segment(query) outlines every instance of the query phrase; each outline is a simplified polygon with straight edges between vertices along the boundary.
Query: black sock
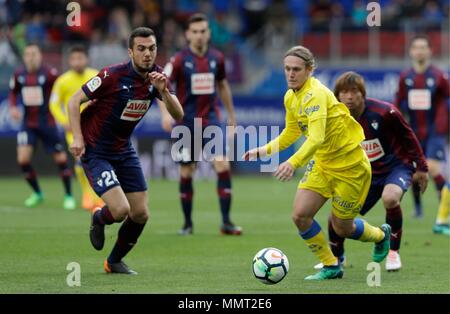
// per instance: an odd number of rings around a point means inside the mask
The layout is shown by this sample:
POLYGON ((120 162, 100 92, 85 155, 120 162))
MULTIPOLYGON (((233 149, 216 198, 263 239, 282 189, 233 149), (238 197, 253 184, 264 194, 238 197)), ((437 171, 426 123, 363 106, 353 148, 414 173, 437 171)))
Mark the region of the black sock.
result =
POLYGON ((41 190, 38 183, 37 176, 34 170, 31 165, 31 164, 26 163, 28 164, 21 164, 20 166, 22 171, 24 175, 26 180, 32 188, 35 193, 41 193, 41 190))
POLYGON ((185 221, 185 226, 192 226, 192 219, 191 215, 192 211, 192 203, 193 193, 192 178, 185 178, 181 177, 179 187, 181 203, 185 221))
POLYGON ((118 234, 118 238, 108 258, 108 263, 115 263, 120 262, 125 255, 131 250, 136 243, 146 224, 139 224, 133 221, 128 217, 124 222, 120 228, 118 234))
POLYGON ((413 182, 412 187, 413 197, 415 206, 416 214, 421 214, 422 212, 420 189, 420 188, 418 184, 419 183, 413 182))
POLYGON ((402 215, 402 211, 400 206, 396 206, 396 207, 388 209, 386 209, 386 223, 390 225, 392 229, 390 240, 390 249, 397 251, 400 249, 400 246, 402 234, 402 226, 403 220, 402 215))
POLYGON ((232 223, 230 221, 231 193, 231 184, 230 171, 227 170, 217 174, 218 176, 217 187, 217 191, 219 198, 220 208, 222 215, 223 223, 226 224, 232 223))
POLYGON ((59 173, 61 178, 63 182, 65 193, 67 195, 72 195, 71 186, 71 182, 72 172, 70 168, 68 167, 68 163, 66 162, 61 162, 63 163, 58 163, 59 173))
POLYGON ((334 230, 330 219, 329 218, 328 224, 328 228, 329 242, 331 250, 334 256, 339 257, 341 257, 344 253, 344 244, 345 238, 340 237, 334 230))
POLYGON ((102 209, 95 212, 93 218, 94 223, 100 225, 109 225, 114 223, 116 221, 115 220, 110 211, 107 205, 105 205, 102 209))
POLYGON ((445 184, 445 179, 443 175, 441 174, 438 175, 434 177, 433 178, 436 188, 438 192, 439 200, 441 197, 441 192, 445 184))

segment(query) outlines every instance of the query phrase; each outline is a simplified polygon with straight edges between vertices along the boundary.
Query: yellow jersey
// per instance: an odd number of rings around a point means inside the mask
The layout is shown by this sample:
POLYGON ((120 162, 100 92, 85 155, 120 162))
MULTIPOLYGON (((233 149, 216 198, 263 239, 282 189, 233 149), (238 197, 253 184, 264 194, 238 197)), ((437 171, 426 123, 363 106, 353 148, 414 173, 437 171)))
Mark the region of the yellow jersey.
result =
POLYGON ((92 68, 86 68, 83 73, 79 73, 73 70, 70 70, 58 77, 53 86, 51 95, 50 100, 50 110, 57 122, 62 125, 65 125, 69 123, 68 118, 68 102, 70 98, 73 94, 80 89, 83 84, 93 77, 97 75, 98 71, 92 68))
POLYGON ((314 77, 310 77, 299 90, 288 89, 284 97, 284 103, 286 111, 286 123, 285 128, 279 136, 266 145, 267 151, 269 155, 289 147, 302 135, 306 136, 306 140, 297 152, 289 158, 288 162, 295 168, 303 166, 312 159, 324 169, 335 170, 340 170, 351 167, 360 162, 363 155, 358 153, 354 154, 348 154, 356 149, 362 149, 360 144, 365 138, 363 129, 351 115, 345 104, 339 102, 330 90, 314 77))

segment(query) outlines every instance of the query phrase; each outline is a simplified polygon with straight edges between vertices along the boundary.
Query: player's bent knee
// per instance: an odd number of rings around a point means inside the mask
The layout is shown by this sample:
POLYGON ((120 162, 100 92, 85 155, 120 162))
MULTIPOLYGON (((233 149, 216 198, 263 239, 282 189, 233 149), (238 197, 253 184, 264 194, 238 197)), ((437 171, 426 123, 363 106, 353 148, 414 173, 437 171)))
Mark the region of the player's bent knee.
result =
POLYGON ((388 190, 383 191, 382 198, 383 203, 385 208, 392 208, 400 205, 400 201, 402 194, 402 192, 400 191, 390 190, 386 189, 388 190))
POLYGON ((124 203, 125 204, 112 205, 108 205, 110 210, 112 213, 116 222, 118 222, 122 221, 129 215, 130 211, 130 207, 129 205, 124 203))
POLYGON ((387 195, 389 196, 383 197, 383 203, 385 208, 388 209, 396 207, 400 205, 400 201, 397 197, 392 195, 387 195))
POLYGON ((130 213, 130 216, 133 221, 137 223, 142 224, 146 223, 149 219, 149 215, 148 210, 145 209, 136 213, 130 213))
POLYGON ((294 223, 301 231, 305 231, 309 228, 312 223, 312 218, 308 216, 301 213, 295 211, 292 215, 292 219, 294 223))
POLYGON ((67 162, 67 154, 64 152, 58 152, 53 155, 53 157, 55 161, 55 162, 60 163, 67 162))

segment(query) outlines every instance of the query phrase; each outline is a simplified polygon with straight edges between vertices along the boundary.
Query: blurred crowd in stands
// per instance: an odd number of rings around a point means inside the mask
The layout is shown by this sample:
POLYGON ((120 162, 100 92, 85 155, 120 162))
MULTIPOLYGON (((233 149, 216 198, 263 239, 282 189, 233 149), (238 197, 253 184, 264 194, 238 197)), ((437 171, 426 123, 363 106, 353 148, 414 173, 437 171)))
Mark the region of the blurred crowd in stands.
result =
MULTIPOLYGON (((234 50, 236 42, 243 41, 260 32, 264 25, 278 25, 282 34, 284 25, 294 29, 296 36, 330 31, 330 25, 339 25, 343 31, 352 32, 367 30, 366 19, 368 12, 366 8, 368 1, 354 0, 227 0, 77 0, 81 7, 81 26, 68 26, 66 22, 68 0, 0 0, 0 56, 4 61, 11 56, 5 51, 7 43, 19 57, 26 42, 40 42, 46 51, 59 50, 67 43, 80 42, 89 45, 91 58, 94 62, 92 66, 97 67, 120 60, 126 52, 127 39, 130 32, 134 27, 145 25, 151 27, 156 31, 159 48, 160 58, 164 60, 185 45, 183 26, 189 14, 200 11, 206 13, 210 18, 210 25, 212 32, 212 43, 228 55, 234 50), (104 64, 94 64, 98 60, 104 64)), ((402 29, 402 23, 409 21, 423 26, 428 29, 439 28, 443 22, 449 19, 449 0, 377 0, 381 7, 381 19, 383 30, 397 31, 402 29)))

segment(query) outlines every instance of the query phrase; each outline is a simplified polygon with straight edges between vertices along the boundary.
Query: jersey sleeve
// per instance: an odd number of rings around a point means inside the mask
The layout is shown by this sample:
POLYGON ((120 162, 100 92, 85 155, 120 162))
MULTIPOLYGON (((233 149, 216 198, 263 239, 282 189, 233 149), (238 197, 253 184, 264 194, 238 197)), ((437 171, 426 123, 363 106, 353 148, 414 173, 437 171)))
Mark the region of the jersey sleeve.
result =
POLYGON ((9 96, 8 94, 9 104, 12 108, 13 106, 17 106, 17 96, 20 92, 21 88, 21 84, 18 82, 17 77, 17 73, 14 73, 10 80, 9 85, 9 96))
POLYGON ((168 77, 171 83, 176 84, 178 81, 180 76, 181 70, 181 56, 182 55, 178 54, 174 56, 173 56, 164 68, 164 72, 168 77))
POLYGON ((446 73, 442 73, 439 81, 438 82, 436 99, 437 101, 436 105, 435 122, 435 129, 437 134, 449 134, 449 117, 450 95, 450 90, 449 81, 448 77, 446 73))
POLYGON ((406 93, 406 87, 404 83, 404 73, 400 74, 398 86, 395 96, 394 103, 395 107, 402 111, 405 111, 406 109, 405 104, 406 106, 406 98, 407 100, 406 93))
POLYGON ((63 107, 62 100, 64 96, 63 94, 64 92, 62 86, 61 78, 58 78, 53 85, 53 87, 51 93, 49 107, 51 112, 53 116, 59 124, 64 125, 68 124, 68 118, 64 111, 63 112, 63 107))
POLYGON ((302 133, 297 121, 295 117, 288 107, 286 102, 287 98, 287 93, 284 98, 284 103, 286 112, 285 119, 285 127, 279 136, 268 143, 265 147, 268 155, 270 155, 285 149, 291 145, 300 137, 302 133))
POLYGON ((58 70, 55 68, 50 68, 48 71, 48 81, 50 88, 51 88, 57 79, 58 77, 58 70))
POLYGON ((303 109, 307 116, 308 122, 308 136, 306 140, 297 152, 288 159, 288 162, 295 168, 303 166, 309 161, 322 143, 324 142, 325 138, 327 115, 327 106, 328 100, 326 94, 321 93, 312 97, 311 99, 303 109))
POLYGON ((225 79, 226 79, 225 61, 225 58, 223 54, 221 52, 218 59, 217 77, 216 77, 219 82, 225 79))
POLYGON ((113 78, 113 74, 110 73, 110 69, 104 67, 99 73, 84 84, 83 84, 81 88, 88 98, 92 100, 99 98, 106 93, 110 91, 113 84, 114 79, 113 78))
POLYGON ((416 170, 427 172, 428 168, 425 155, 417 138, 413 131, 400 112, 396 108, 392 107, 390 111, 385 114, 385 118, 387 122, 387 129, 391 131, 391 136, 401 139, 401 143, 403 148, 406 152, 410 159, 411 163, 416 165, 416 170))

